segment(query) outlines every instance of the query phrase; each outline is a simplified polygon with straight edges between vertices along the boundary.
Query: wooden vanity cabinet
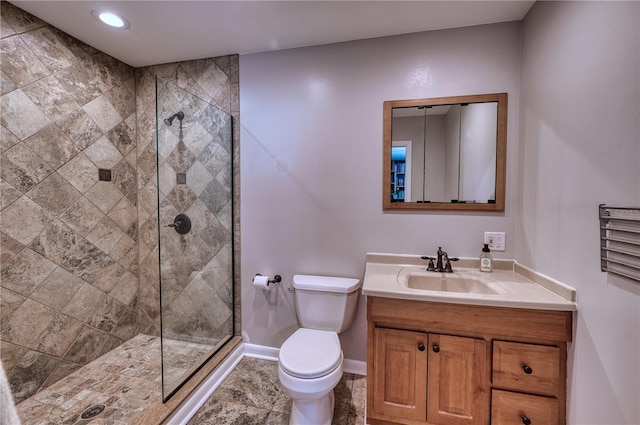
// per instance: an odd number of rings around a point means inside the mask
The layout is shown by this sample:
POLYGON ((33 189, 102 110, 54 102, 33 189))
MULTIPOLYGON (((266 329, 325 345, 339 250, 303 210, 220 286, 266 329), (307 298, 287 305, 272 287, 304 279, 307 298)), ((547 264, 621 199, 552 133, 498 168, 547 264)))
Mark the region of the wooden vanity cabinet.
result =
POLYGON ((571 340, 572 312, 533 310, 426 302, 374 297, 368 298, 367 395, 367 423, 371 425, 391 424, 494 425, 565 425, 566 343, 571 340))

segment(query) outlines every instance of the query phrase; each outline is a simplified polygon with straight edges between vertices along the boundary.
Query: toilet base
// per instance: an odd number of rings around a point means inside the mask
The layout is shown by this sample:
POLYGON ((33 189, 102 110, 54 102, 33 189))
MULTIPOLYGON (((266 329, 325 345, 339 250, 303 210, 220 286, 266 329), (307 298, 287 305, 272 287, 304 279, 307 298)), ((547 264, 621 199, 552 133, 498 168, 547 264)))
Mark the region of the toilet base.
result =
POLYGON ((293 400, 289 425, 331 425, 333 420, 333 416, 335 404, 334 390, 330 390, 328 394, 319 399, 304 400, 304 399, 293 400))

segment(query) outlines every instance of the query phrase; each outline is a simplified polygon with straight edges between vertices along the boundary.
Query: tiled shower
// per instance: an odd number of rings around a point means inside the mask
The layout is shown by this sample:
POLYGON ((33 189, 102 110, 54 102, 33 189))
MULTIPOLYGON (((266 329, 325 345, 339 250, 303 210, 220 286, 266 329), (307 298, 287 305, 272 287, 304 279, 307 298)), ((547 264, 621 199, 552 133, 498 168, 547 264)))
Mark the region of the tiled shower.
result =
MULTIPOLYGON (((0 353, 16 402, 22 401, 139 334, 160 335, 160 311, 158 243, 158 180, 156 176, 156 74, 181 90, 214 105, 239 120, 238 56, 228 56, 135 69, 77 40, 8 3, 2 1, 1 48, 0 228, 1 232, 0 283, 1 314, 0 353)), ((215 320, 228 323, 230 311, 239 310, 239 298, 219 298, 227 311, 215 320)), ((231 278, 240 265, 231 262, 214 270, 231 278)), ((239 133, 234 127, 232 160, 237 164, 239 133)), ((239 219, 236 213, 228 218, 236 241, 239 219)), ((197 291, 185 289, 184 303, 195 301, 197 291)), ((223 252, 228 259, 234 256, 230 243, 223 252)), ((239 200, 236 189, 233 204, 239 200)))

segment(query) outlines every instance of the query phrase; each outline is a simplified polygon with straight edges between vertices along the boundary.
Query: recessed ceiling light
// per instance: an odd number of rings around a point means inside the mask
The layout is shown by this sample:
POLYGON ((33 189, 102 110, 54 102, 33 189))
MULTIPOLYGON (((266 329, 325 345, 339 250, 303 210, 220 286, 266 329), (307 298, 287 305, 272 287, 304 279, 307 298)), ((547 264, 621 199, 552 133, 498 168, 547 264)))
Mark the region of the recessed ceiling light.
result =
POLYGON ((98 9, 94 9, 91 13, 94 18, 103 23, 113 28, 118 29, 127 29, 131 26, 127 19, 113 12, 106 11, 98 9))

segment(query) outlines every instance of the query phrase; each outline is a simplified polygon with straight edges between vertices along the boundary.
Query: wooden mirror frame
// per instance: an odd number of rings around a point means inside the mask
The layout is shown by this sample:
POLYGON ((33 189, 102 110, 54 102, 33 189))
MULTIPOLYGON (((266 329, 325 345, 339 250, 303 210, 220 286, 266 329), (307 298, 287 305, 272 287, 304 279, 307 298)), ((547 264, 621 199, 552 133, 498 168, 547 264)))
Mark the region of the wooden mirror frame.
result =
POLYGON ((487 94, 433 98, 389 101, 385 101, 383 105, 383 209, 390 211, 410 210, 415 211, 436 211, 440 210, 461 211, 503 212, 505 208, 506 162, 507 114, 507 93, 498 93, 494 94, 487 94), (496 161, 496 174, 495 203, 477 203, 419 202, 391 202, 391 189, 389 183, 391 179, 392 117, 393 108, 427 106, 448 105, 470 103, 483 103, 486 102, 498 102, 497 114, 496 161))

